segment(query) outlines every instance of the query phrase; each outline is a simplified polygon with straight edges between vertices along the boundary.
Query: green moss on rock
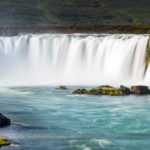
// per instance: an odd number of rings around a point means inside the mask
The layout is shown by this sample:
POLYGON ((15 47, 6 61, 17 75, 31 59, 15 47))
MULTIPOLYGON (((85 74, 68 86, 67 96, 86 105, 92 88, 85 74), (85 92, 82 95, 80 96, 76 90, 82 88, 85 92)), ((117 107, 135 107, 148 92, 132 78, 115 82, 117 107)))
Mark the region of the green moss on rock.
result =
POLYGON ((4 136, 0 136, 0 148, 2 146, 6 146, 10 145, 10 144, 9 140, 5 137, 4 136))
POLYGON ((116 88, 108 86, 102 86, 100 87, 93 88, 89 90, 83 89, 78 89, 73 92, 73 94, 84 94, 99 95, 105 95, 116 96, 127 95, 131 93, 128 91, 129 89, 125 87, 123 88, 124 87, 116 88))
POLYGON ((139 95, 146 95, 150 94, 150 90, 149 90, 148 86, 131 86, 131 88, 126 87, 122 85, 121 84, 120 88, 117 88, 108 86, 104 86, 93 88, 88 90, 84 89, 78 89, 73 92, 73 94, 83 94, 98 95, 105 95, 116 96, 120 96, 132 94, 139 95))
POLYGON ((78 89, 74 91, 73 90, 73 94, 87 94, 87 90, 85 89, 78 89))

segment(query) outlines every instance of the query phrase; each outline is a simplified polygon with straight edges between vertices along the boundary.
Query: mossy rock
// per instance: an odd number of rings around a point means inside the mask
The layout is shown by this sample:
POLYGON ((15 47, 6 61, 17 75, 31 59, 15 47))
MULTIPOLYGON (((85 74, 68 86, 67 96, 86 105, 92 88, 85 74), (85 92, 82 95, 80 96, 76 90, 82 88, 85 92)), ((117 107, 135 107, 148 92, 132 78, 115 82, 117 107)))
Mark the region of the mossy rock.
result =
POLYGON ((117 96, 124 95, 123 91, 119 88, 114 88, 110 87, 112 88, 103 88, 101 89, 105 95, 117 96))
POLYGON ((87 90, 85 89, 78 89, 74 91, 73 90, 73 94, 87 94, 87 90))
POLYGON ((92 94, 94 90, 95 94, 102 95, 109 95, 113 96, 114 95, 115 96, 120 95, 124 95, 124 94, 120 88, 108 87, 101 87, 99 88, 95 88, 91 89, 91 94, 92 94))
POLYGON ((84 94, 99 95, 106 95, 115 96, 128 95, 120 88, 116 88, 108 86, 107 87, 105 86, 106 87, 102 86, 104 87, 100 87, 89 89, 91 90, 82 89, 78 89, 73 92, 73 94, 84 94))
POLYGON ((118 96, 128 95, 130 94, 143 95, 150 94, 150 91, 148 87, 146 86, 132 86, 131 89, 126 87, 122 85, 121 84, 120 88, 116 88, 108 86, 104 86, 93 88, 89 90, 83 89, 78 89, 73 92, 73 94, 83 94, 98 95, 103 95, 118 96))
POLYGON ((0 136, 0 148, 2 146, 6 146, 10 145, 10 144, 9 140, 5 137, 4 136, 0 136))

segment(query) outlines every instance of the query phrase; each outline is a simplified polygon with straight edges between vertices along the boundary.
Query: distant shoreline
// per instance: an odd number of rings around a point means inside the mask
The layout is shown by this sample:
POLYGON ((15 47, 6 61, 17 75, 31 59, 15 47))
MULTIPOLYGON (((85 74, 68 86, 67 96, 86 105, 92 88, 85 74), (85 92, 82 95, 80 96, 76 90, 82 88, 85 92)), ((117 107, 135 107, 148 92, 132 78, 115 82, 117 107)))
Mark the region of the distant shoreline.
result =
POLYGON ((14 36, 20 34, 25 34, 30 33, 28 34, 49 33, 63 33, 61 34, 65 33, 69 34, 74 33, 95 33, 100 34, 98 33, 116 34, 114 33, 123 34, 150 34, 150 25, 101 25, 97 26, 73 26, 65 27, 61 26, 51 27, 9 27, 3 28, 5 27, 0 27, 0 35, 3 36, 14 36))

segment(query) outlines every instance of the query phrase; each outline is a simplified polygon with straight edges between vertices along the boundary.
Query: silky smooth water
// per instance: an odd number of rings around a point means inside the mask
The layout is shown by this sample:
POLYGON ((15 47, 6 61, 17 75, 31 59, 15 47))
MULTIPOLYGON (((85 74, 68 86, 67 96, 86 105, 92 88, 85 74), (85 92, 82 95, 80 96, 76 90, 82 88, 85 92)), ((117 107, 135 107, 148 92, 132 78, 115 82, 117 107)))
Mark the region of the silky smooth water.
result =
POLYGON ((13 37, 0 37, 0 85, 10 86, 15 85, 20 86, 24 85, 28 86, 43 85, 75 85, 79 86, 84 85, 90 86, 97 85, 105 85, 107 84, 115 86, 120 86, 121 84, 129 86, 130 85, 139 84, 150 85, 150 64, 145 71, 146 59, 146 50, 149 38, 149 35, 118 34, 49 34, 32 34, 30 35, 21 35, 13 37))
POLYGON ((12 119, 12 126, 6 128, 0 129, 0 135, 6 135, 14 144, 8 147, 3 147, 2 150, 149 150, 150 144, 150 96, 121 96, 117 97, 103 96, 77 95, 72 95, 71 93, 76 87, 69 87, 69 89, 64 91, 56 89, 53 87, 20 87, 16 88, 0 88, 0 112, 12 119))

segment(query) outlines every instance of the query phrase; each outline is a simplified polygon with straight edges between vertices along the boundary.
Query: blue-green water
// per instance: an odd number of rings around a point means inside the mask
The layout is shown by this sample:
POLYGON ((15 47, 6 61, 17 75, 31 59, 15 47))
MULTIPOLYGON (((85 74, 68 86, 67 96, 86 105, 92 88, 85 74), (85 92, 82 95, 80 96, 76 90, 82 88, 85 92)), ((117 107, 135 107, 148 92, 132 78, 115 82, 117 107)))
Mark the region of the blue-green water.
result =
POLYGON ((54 88, 42 87, 41 88, 37 87, 25 87, 21 88, 6 88, 0 89, 0 112, 8 116, 12 120, 12 124, 9 128, 0 129, 0 135, 5 135, 15 144, 8 147, 3 147, 2 150, 150 150, 150 96, 132 96, 118 97, 100 96, 78 95, 73 95, 71 94, 73 87, 68 90, 62 91, 54 88))

